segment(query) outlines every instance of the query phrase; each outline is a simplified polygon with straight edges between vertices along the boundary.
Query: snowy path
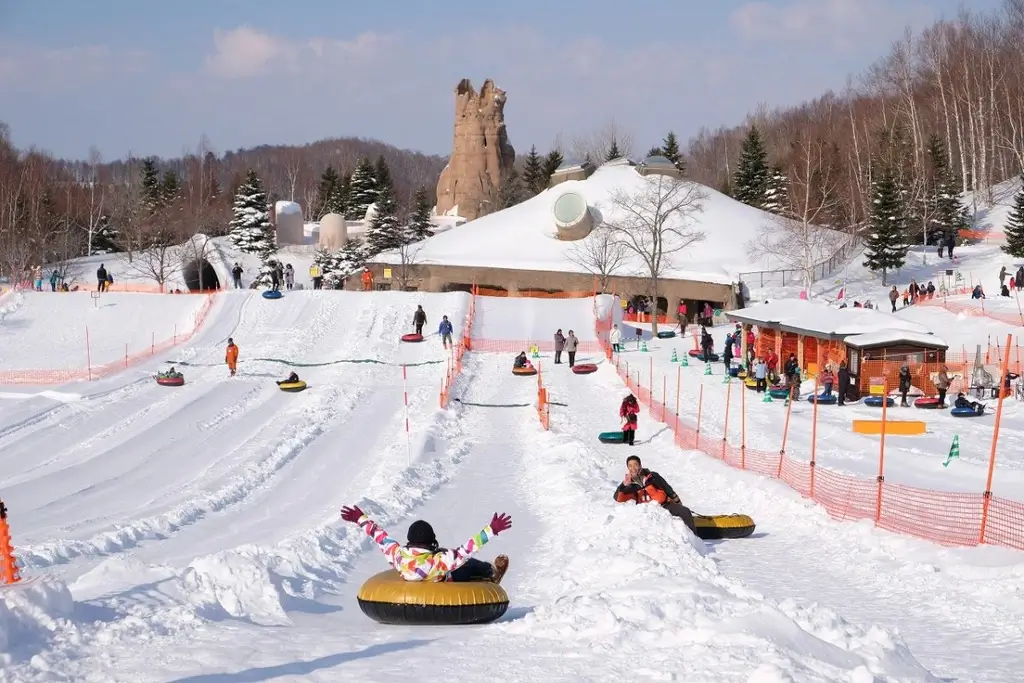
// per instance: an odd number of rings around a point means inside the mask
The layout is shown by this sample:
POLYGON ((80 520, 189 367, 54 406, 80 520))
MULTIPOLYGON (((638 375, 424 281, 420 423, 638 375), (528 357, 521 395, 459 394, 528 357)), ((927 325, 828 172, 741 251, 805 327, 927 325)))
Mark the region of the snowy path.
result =
MULTIPOLYGON (((822 509, 798 496, 784 484, 737 471, 705 455, 676 448, 666 426, 651 419, 644 408, 638 435, 643 444, 631 449, 604 447, 618 460, 609 467, 613 473, 624 467, 625 456, 634 452, 642 457, 645 465, 662 473, 687 504, 702 514, 748 513, 757 521, 757 533, 750 539, 710 543, 723 571, 775 599, 791 598, 821 605, 852 621, 897 629, 920 662, 936 674, 964 681, 1016 682, 1024 659, 1018 649, 1024 630, 1018 616, 1024 608, 1024 575, 1019 554, 996 549, 952 550, 874 530, 869 524, 838 523, 829 519, 822 509)), ((618 402, 628 392, 610 367, 601 369, 603 396, 577 398, 570 415, 552 411, 552 424, 581 438, 595 440, 598 432, 614 429, 618 402)), ((546 381, 554 397, 571 389, 554 373, 548 373, 546 381)))

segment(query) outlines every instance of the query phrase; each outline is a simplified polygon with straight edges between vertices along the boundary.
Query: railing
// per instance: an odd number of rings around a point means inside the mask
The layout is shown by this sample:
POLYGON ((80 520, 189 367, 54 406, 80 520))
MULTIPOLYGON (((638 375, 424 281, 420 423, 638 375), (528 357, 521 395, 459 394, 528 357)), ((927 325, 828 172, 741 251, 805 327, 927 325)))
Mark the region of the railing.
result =
MULTIPOLYGON (((802 284, 805 278, 805 271, 801 269, 780 269, 782 270, 755 271, 739 273, 740 280, 749 287, 782 286, 802 284)), ((845 243, 829 258, 813 266, 812 280, 818 280, 829 276, 848 261, 852 254, 859 246, 861 242, 860 237, 854 237, 845 243)))

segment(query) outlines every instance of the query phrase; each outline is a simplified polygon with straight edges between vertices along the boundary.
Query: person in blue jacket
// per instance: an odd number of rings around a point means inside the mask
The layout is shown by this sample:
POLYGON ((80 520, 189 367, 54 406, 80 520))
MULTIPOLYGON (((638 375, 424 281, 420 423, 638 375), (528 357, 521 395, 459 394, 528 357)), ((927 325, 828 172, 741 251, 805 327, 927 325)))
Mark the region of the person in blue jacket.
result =
POLYGON ((453 326, 446 315, 444 315, 439 325, 438 332, 442 339, 443 345, 447 350, 452 343, 453 326))

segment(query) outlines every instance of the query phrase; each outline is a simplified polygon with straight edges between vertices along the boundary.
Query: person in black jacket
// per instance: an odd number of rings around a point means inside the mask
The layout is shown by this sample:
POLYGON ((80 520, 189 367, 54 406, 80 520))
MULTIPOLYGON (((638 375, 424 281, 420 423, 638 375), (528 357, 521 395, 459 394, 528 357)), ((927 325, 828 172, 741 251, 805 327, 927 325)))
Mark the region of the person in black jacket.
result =
POLYGON ((838 383, 838 399, 837 403, 840 407, 844 405, 850 385, 850 372, 845 360, 840 363, 837 375, 838 383))
POLYGON ((624 479, 617 488, 614 495, 615 500, 620 503, 634 501, 640 503, 657 502, 671 514, 681 519, 694 534, 696 530, 691 510, 682 504, 679 498, 670 485, 656 472, 643 468, 639 457, 632 455, 626 459, 627 471, 624 479))
POLYGON ((417 305, 417 309, 414 313, 413 321, 415 328, 415 334, 422 336, 422 330, 427 321, 427 317, 421 305, 417 305))
POLYGON ((105 264, 101 264, 96 273, 98 285, 97 290, 98 292, 102 292, 106 290, 107 286, 108 274, 105 268, 105 264))

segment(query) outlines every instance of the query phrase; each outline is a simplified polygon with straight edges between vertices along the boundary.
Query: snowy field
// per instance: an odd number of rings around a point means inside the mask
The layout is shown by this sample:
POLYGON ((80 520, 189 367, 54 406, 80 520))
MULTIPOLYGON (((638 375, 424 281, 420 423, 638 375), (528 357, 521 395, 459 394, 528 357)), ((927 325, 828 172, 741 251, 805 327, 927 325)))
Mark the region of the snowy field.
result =
MULTIPOLYGON (((582 377, 544 360, 553 429, 543 432, 535 413, 536 382, 510 375, 511 353, 469 353, 447 411, 436 404, 448 357, 435 335, 422 344, 401 344, 417 302, 425 305, 431 331, 446 313, 459 330, 469 305, 468 294, 293 292, 276 302, 242 292, 218 296, 205 325, 184 347, 112 377, 8 398, 0 415, 0 484, 26 577, 45 580, 0 590, 0 681, 199 682, 385 680, 418 668, 449 679, 531 681, 675 680, 721 682, 1014 681, 1021 666, 1024 564, 1021 554, 991 548, 948 550, 853 523, 838 523, 781 484, 727 468, 707 456, 678 450, 665 429, 641 415, 641 442, 631 451, 665 475, 694 509, 705 514, 744 512, 755 516, 759 531, 749 539, 704 543, 658 508, 615 505, 611 494, 623 473, 625 448, 597 443, 595 433, 616 427, 624 385, 599 354, 581 353, 578 362, 599 362, 599 373, 582 377), (377 548, 336 514, 341 504, 357 504, 400 537, 417 517, 431 520, 443 544, 457 544, 481 528, 496 510, 513 515, 514 527, 481 550, 481 559, 510 554, 510 610, 498 623, 478 628, 385 627, 366 619, 354 601, 360 583, 386 566, 377 548), (185 373, 187 384, 176 390, 154 385, 150 375, 170 362, 185 373), (311 386, 301 394, 283 394, 272 383, 294 368, 311 386), (222 354, 228 335, 240 345, 239 377, 228 378, 222 354), (407 383, 410 429, 406 437, 403 392, 407 383)), ((473 336, 480 339, 548 339, 556 328, 574 329, 582 341, 594 340, 594 301, 478 298, 473 336)), ((671 352, 653 340, 651 352, 623 354, 648 361, 671 352)), ((724 391, 719 372, 705 387, 705 411, 712 394, 724 391)), ((750 410, 749 432, 777 420, 750 410)), ((705 379, 689 367, 686 385, 705 379)))

